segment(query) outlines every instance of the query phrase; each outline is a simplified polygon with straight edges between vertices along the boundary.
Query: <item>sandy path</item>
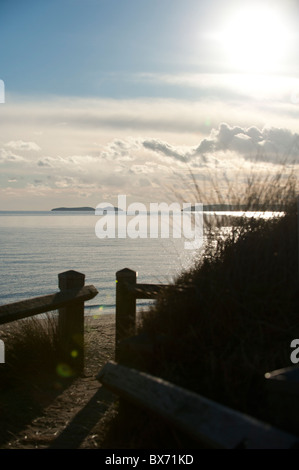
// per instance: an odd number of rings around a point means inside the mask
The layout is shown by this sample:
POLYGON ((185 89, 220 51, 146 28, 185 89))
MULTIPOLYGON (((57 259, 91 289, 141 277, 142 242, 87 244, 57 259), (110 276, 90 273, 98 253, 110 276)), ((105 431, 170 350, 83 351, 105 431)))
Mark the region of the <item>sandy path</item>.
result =
POLYGON ((100 426, 97 424, 97 435, 92 434, 92 429, 101 419, 115 398, 103 388, 95 378, 102 366, 109 360, 114 358, 115 315, 103 315, 96 318, 86 317, 86 348, 85 371, 84 376, 77 379, 67 388, 60 393, 50 404, 43 409, 41 415, 34 418, 32 422, 16 435, 11 436, 11 438, 2 448, 14 449, 18 448, 39 449, 51 447, 56 448, 96 448, 100 426))

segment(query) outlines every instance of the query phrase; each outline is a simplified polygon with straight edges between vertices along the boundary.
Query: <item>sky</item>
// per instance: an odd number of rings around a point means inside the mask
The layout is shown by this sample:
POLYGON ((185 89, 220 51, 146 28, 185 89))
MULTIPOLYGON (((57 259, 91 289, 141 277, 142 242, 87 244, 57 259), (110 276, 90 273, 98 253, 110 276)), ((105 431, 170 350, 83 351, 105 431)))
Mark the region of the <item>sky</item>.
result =
POLYGON ((0 81, 0 130, 0 210, 49 210, 54 207, 95 206, 103 202, 116 203, 118 195, 126 195, 128 202, 168 202, 180 199, 193 203, 197 196, 194 180, 206 198, 203 203, 213 202, 215 184, 225 199, 233 186, 236 192, 245 187, 248 176, 273 175, 291 168, 297 173, 299 161, 299 59, 298 55, 299 3, 295 0, 250 2, 226 0, 18 0, 0 0, 0 81))

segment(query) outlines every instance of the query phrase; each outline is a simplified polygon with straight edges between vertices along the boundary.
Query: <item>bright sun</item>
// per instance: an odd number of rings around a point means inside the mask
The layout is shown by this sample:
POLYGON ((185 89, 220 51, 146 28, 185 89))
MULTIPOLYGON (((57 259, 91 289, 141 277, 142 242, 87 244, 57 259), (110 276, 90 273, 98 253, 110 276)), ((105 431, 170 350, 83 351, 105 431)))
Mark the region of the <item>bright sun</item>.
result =
POLYGON ((258 5, 245 7, 231 14, 220 33, 219 38, 225 54, 226 58, 231 66, 240 70, 252 73, 260 73, 277 71, 280 65, 287 53, 290 41, 290 33, 284 20, 280 12, 269 8, 264 8, 258 5))

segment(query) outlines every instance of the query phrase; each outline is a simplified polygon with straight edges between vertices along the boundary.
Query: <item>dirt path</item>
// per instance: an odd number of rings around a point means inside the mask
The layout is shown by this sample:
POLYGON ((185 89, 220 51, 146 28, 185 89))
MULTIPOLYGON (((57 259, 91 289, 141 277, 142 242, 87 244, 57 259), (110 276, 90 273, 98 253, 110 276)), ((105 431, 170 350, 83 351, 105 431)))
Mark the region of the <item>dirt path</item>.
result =
POLYGON ((19 448, 32 449, 55 448, 98 448, 100 422, 114 400, 114 396, 102 388, 96 378, 99 371, 106 362, 114 358, 115 315, 103 315, 96 319, 86 318, 86 355, 84 376, 77 379, 53 399, 48 405, 44 407, 41 414, 33 419, 28 425, 6 442, 1 448, 15 449, 19 448), (93 434, 92 430, 97 423, 97 435, 93 434))

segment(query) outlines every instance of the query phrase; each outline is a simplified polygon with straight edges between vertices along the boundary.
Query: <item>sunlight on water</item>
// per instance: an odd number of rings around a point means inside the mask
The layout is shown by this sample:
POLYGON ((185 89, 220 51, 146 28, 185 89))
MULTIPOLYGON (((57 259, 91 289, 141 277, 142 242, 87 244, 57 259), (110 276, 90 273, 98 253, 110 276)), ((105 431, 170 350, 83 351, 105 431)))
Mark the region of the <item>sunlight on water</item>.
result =
POLYGON ((238 217, 242 217, 244 216, 250 218, 254 217, 255 218, 262 218, 267 219, 275 217, 279 217, 284 215, 284 212, 280 212, 266 211, 262 212, 256 211, 248 211, 246 212, 242 211, 224 212, 226 211, 219 212, 221 211, 217 211, 215 212, 206 212, 206 214, 214 214, 220 216, 227 216, 234 217, 234 216, 238 217))

